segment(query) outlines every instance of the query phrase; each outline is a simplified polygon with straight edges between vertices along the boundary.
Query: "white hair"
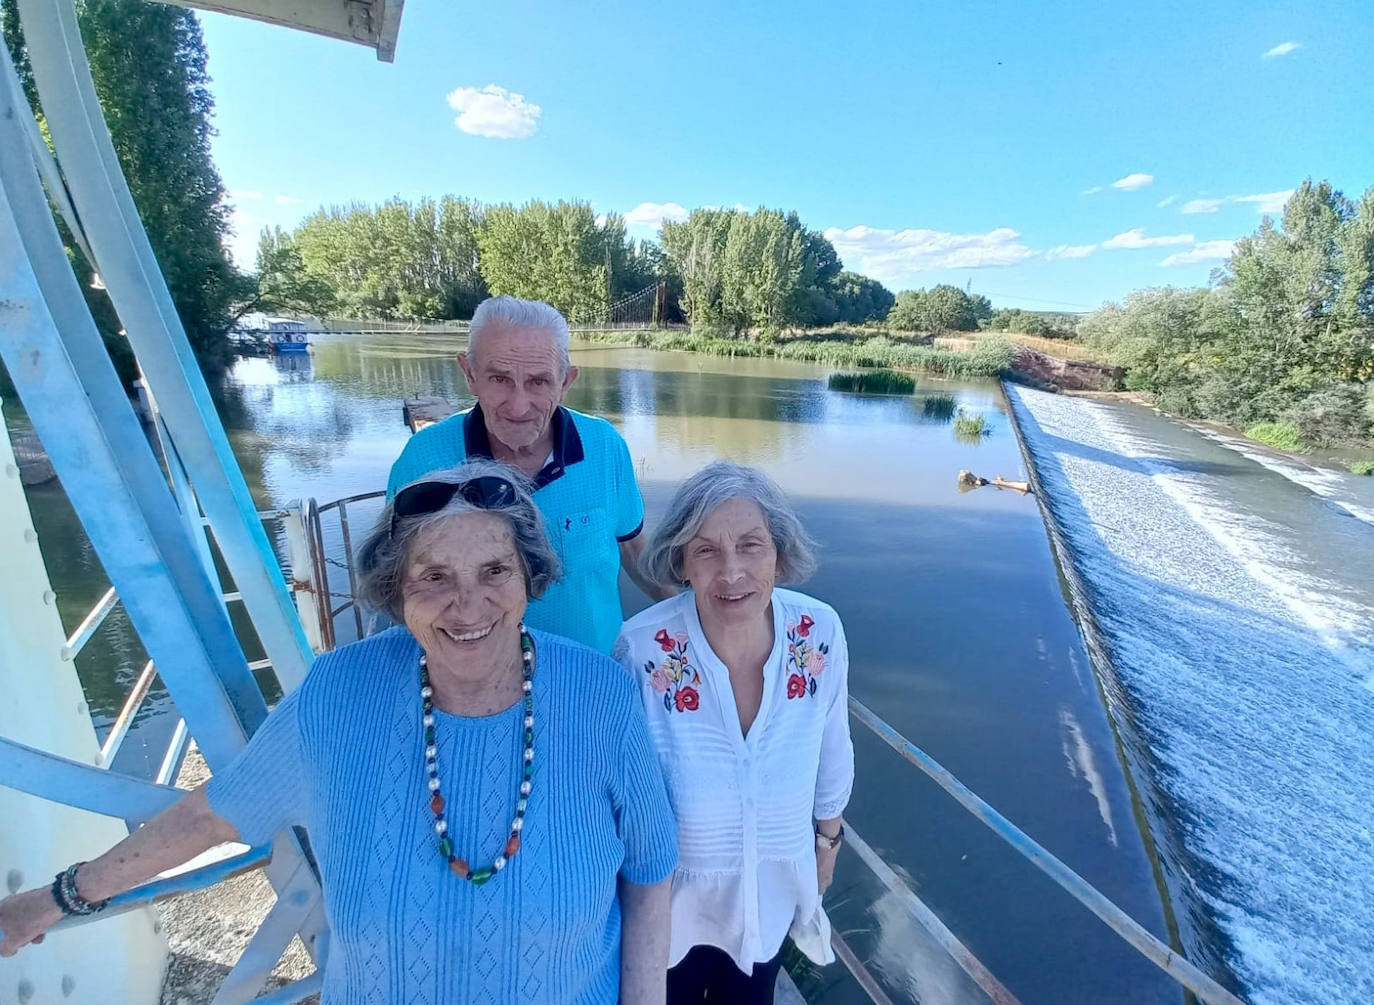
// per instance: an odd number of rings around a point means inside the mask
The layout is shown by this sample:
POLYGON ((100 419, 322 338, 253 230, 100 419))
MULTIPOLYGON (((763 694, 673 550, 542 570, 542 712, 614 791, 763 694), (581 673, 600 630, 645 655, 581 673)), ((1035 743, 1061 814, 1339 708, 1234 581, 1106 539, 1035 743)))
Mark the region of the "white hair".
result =
POLYGON ((502 295, 485 299, 478 305, 470 322, 467 353, 474 354, 481 333, 487 326, 537 328, 547 330, 553 339, 565 372, 571 365, 569 352, 570 334, 568 322, 558 310, 546 302, 522 299, 507 295, 502 295))

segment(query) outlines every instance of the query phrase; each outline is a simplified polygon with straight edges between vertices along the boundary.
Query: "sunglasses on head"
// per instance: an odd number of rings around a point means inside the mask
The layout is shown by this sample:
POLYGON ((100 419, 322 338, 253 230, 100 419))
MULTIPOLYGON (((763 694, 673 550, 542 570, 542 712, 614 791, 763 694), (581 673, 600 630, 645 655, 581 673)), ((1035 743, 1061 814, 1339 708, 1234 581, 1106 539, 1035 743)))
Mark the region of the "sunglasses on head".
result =
POLYGON ((519 496, 512 482, 498 476, 480 476, 463 482, 425 482, 409 486, 398 492, 394 500, 389 533, 394 538, 399 519, 435 513, 445 508, 456 495, 475 507, 481 509, 493 509, 513 505, 519 496))

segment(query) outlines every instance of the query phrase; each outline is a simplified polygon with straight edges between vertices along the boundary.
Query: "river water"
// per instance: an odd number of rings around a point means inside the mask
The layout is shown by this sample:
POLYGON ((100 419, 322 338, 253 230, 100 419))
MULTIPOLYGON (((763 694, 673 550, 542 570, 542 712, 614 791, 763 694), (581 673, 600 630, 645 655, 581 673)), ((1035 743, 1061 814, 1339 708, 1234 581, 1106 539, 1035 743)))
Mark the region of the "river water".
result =
MULTIPOLYGON (((955 472, 1026 477, 1002 392, 995 383, 922 379, 910 396, 872 396, 829 391, 826 367, 780 361, 728 360, 609 347, 574 348, 581 374, 566 400, 570 406, 606 416, 624 432, 638 470, 652 527, 678 480, 712 458, 727 457, 763 467, 787 490, 822 549, 820 570, 805 589, 834 605, 844 619, 851 648, 851 691, 1159 937, 1170 938, 1162 869, 1150 845, 1149 795, 1136 793, 1125 770, 1131 750, 1118 733, 1071 609, 1036 500, 1008 491, 957 492, 955 472), (971 442, 956 438, 950 421, 960 408, 986 417, 990 433, 971 442)), ((847 819, 1011 990, 1025 1002, 1178 1002, 1178 988, 884 745, 855 726, 858 780, 847 819)), ((251 488, 265 510, 306 495, 323 501, 378 489, 407 437, 399 404, 409 394, 444 394, 463 407, 470 401, 452 356, 461 343, 449 337, 321 338, 309 359, 240 360, 217 393, 222 416, 251 488)), ((848 853, 827 901, 837 928, 869 964, 895 1002, 971 1002, 985 1000, 958 970, 927 943, 905 909, 848 853)), ((100 595, 103 578, 56 486, 31 491, 35 519, 68 627, 100 595)), ((107 722, 144 657, 118 612, 79 665, 98 722, 107 722)), ((171 718, 166 695, 159 693, 128 743, 121 770, 145 771, 171 718)), ((838 965, 800 974, 811 1000, 855 1004, 868 999, 838 965)), ((353 510, 354 530, 374 512, 363 505, 353 510)), ((646 602, 627 585, 627 612, 646 602)), ((23 421, 7 406, 11 427, 23 421)))
POLYGON ((1205 909, 1184 915, 1194 950, 1222 953, 1255 1002, 1366 1002, 1374 1001, 1374 660, 1374 499, 1369 480, 1289 459, 1215 430, 1172 422, 1140 406, 1011 390, 1019 423, 1111 656, 1108 687, 1148 801, 1174 903, 1205 909))

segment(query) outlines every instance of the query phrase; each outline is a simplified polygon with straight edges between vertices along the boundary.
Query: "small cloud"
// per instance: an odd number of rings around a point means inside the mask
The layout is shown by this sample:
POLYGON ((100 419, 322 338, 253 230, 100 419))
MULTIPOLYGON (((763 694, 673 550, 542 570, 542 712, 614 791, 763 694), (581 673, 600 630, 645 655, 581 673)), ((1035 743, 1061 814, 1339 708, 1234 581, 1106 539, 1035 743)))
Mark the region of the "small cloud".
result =
POLYGON ((1102 186, 1098 185, 1084 190, 1079 194, 1086 195, 1091 195, 1099 193, 1103 190, 1102 186))
POLYGON ((1180 211, 1184 214, 1208 214, 1217 212, 1225 200, 1221 199, 1195 199, 1189 201, 1182 206, 1180 211))
POLYGON ((251 190, 232 190, 227 194, 231 200, 240 201, 262 200, 263 196, 262 192, 251 190))
POLYGON ((659 230, 665 221, 682 222, 688 219, 689 211, 684 207, 674 202, 661 203, 643 202, 626 213, 624 217, 627 225, 644 227, 655 230, 659 230))
POLYGON ((1201 242, 1188 251, 1170 255, 1160 262, 1160 266, 1177 266, 1197 264, 1205 262, 1226 260, 1231 257, 1236 242, 1232 239, 1201 242))
POLYGON ((1256 204, 1258 212, 1265 214, 1276 214, 1281 212, 1295 190, 1289 189, 1275 192, 1231 197, 1230 201, 1256 204))
POLYGON ((1263 54, 1261 58, 1268 59, 1283 56, 1291 53, 1301 47, 1301 43, 1289 41, 1275 46, 1263 54))
POLYGON ((1117 235, 1102 243, 1102 248, 1121 249, 1136 249, 1161 246, 1186 245, 1195 243, 1195 237, 1191 234, 1183 234, 1155 237, 1146 237, 1143 228, 1136 228, 1117 235))
POLYGON ((986 233, 960 234, 923 229, 893 230, 856 226, 846 229, 830 227, 823 233, 849 267, 891 285, 898 286, 910 281, 919 273, 936 269, 964 269, 1011 266, 1034 256, 1036 252, 1022 243, 1020 234, 1009 228, 997 228, 986 233))
POLYGON ((1097 248, 1097 244, 1089 244, 1085 245, 1062 245, 1049 249, 1046 253, 1047 260, 1064 259, 1079 259, 1091 255, 1097 248))
POLYGON ((454 123, 460 130, 473 135, 498 138, 523 138, 533 135, 542 111, 541 107, 527 101, 522 94, 510 92, 494 83, 480 89, 468 87, 455 89, 447 95, 447 102, 458 114, 454 123))
POLYGON ((1165 208, 1171 205, 1177 201, 1179 197, 1176 193, 1163 199, 1157 203, 1157 208, 1165 208))
POLYGON ((302 204, 304 200, 298 197, 283 195, 275 195, 274 200, 275 204, 279 206, 292 206, 302 204))
POLYGON ((1153 183, 1154 177, 1149 174, 1136 172, 1128 175, 1112 183, 1112 187, 1123 190, 1132 191, 1149 186, 1153 183))

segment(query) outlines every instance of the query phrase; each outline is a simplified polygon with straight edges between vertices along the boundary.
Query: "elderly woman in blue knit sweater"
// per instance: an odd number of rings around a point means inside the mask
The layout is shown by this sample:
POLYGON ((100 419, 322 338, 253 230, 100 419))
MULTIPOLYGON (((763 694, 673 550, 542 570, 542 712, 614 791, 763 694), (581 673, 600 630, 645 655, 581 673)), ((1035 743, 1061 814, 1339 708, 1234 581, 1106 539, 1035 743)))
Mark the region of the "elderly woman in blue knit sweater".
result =
POLYGON ((636 687, 609 658, 570 641, 523 627, 525 605, 558 575, 558 561, 520 476, 494 462, 480 461, 430 476, 399 491, 360 551, 363 597, 404 624, 319 658, 303 685, 280 703, 234 763, 104 855, 67 872, 69 880, 0 901, 1 956, 36 940, 66 912, 86 909, 226 840, 259 845, 287 826, 306 826, 319 867, 332 936, 325 971, 324 1002, 663 1002, 667 959, 669 883, 677 858, 675 825, 636 687))

